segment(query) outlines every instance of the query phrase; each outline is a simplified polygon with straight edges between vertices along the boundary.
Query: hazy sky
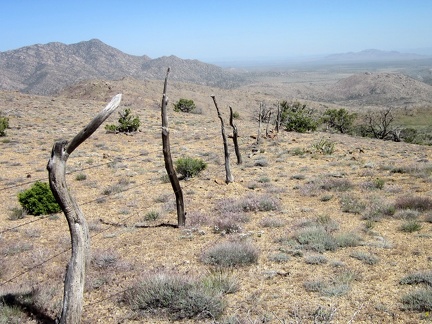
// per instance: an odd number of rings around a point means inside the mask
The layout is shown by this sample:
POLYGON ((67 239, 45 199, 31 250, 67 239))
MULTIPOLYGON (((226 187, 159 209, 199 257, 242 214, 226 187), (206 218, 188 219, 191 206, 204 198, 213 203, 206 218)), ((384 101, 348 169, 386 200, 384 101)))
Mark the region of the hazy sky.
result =
POLYGON ((384 50, 412 51, 422 48, 432 48, 432 0, 231 0, 92 0, 0 0, 0 51, 6 51, 29 45, 46 43, 55 41, 70 44, 96 38, 128 54, 149 56, 155 58, 166 55, 175 55, 184 59, 197 59, 208 62, 230 59, 278 58, 358 51, 371 48, 384 50))

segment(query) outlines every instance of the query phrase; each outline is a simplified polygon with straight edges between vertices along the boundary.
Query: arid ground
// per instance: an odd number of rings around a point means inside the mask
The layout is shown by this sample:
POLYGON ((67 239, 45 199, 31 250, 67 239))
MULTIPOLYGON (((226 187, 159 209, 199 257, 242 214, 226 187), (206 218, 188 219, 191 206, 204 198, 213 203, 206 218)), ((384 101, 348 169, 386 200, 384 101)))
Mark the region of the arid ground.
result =
POLYGON ((344 323, 416 323, 430 320, 429 312, 405 310, 402 301, 407 294, 423 287, 399 283, 403 278, 414 273, 430 271, 432 259, 432 208, 407 209, 403 202, 432 200, 432 147, 355 137, 319 131, 305 134, 281 131, 275 138, 262 138, 256 144, 257 124, 251 117, 261 101, 275 103, 279 100, 296 98, 294 93, 284 98, 282 89, 249 86, 247 90, 222 90, 174 82, 168 86, 170 135, 173 160, 185 156, 203 159, 208 168, 192 179, 181 181, 188 218, 185 229, 156 225, 177 223, 174 194, 166 176, 162 152, 160 110, 163 81, 148 81, 137 84, 128 79, 120 81, 97 81, 84 83, 55 97, 26 95, 15 92, 0 92, 0 109, 10 117, 10 128, 0 140, 1 153, 0 158, 0 295, 18 296, 32 292, 31 304, 37 305, 32 318, 19 310, 12 318, 21 323, 32 323, 57 316, 61 307, 64 275, 70 252, 70 241, 67 223, 62 213, 41 217, 28 215, 21 219, 11 220, 19 205, 17 194, 37 181, 48 182, 46 166, 54 140, 73 138, 108 102, 115 93, 124 93, 120 109, 129 108, 141 119, 140 132, 129 135, 106 133, 104 126, 118 121, 117 112, 69 157, 67 183, 90 225, 92 261, 87 272, 83 323, 164 323, 170 320, 148 315, 142 317, 121 301, 123 293, 147 273, 161 272, 178 273, 190 277, 206 275, 213 268, 202 262, 201 255, 214 245, 231 240, 250 242, 258 252, 258 262, 226 270, 238 283, 238 291, 224 296, 226 307, 220 319, 183 320, 192 323, 306 323, 321 322, 344 323), (241 115, 235 121, 239 130, 243 164, 238 166, 230 139, 230 159, 235 183, 225 184, 223 146, 219 122, 210 95, 215 95, 224 116, 228 135, 232 132, 227 119, 228 105, 241 115), (234 234, 219 233, 214 228, 218 220, 227 217, 220 208, 246 199, 270 200, 276 204, 274 210, 256 210, 245 213, 234 234), (329 248, 311 245, 299 238, 310 228, 322 228, 339 243, 329 248), (194 99, 202 114, 175 113, 171 104, 181 98, 194 99), (321 140, 334 143, 334 152, 325 155, 318 149, 321 140), (149 212, 159 216, 149 221, 149 212))

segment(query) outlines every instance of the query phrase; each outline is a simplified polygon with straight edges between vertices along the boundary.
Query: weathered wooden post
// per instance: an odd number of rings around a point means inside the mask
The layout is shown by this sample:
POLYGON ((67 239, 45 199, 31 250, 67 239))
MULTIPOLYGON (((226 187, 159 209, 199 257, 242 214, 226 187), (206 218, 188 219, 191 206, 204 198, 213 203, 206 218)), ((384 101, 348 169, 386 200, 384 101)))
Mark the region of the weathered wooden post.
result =
POLYGON ((239 147, 238 142, 238 133, 237 126, 234 124, 233 119, 233 112, 232 107, 229 107, 230 111, 230 125, 233 129, 233 141, 236 155, 237 159, 237 164, 242 164, 242 158, 239 147))
POLYGON ((163 93, 161 106, 162 124, 162 137, 163 151, 165 166, 167 172, 173 189, 176 197, 177 214, 178 222, 178 226, 185 226, 186 217, 185 216, 183 195, 181 187, 173 165, 170 149, 169 131, 168 124, 167 109, 168 99, 166 94, 168 77, 170 70, 168 67, 165 79, 163 93))
POLYGON ((223 141, 224 149, 225 160, 226 180, 226 184, 234 182, 234 178, 231 173, 230 166, 229 155, 228 146, 225 133, 223 119, 220 113, 219 109, 217 105, 216 100, 214 95, 211 95, 212 98, 217 111, 217 113, 221 123, 221 129, 223 141))
POLYGON ((89 263, 90 251, 90 242, 88 226, 85 218, 75 199, 68 189, 65 176, 66 172, 66 163, 68 158, 73 151, 90 136, 94 133, 97 129, 119 105, 121 100, 121 94, 117 94, 111 101, 85 128, 73 138, 69 144, 66 140, 57 141, 53 146, 51 156, 48 162, 47 169, 49 173, 49 181, 51 189, 67 220, 69 227, 71 239, 72 251, 67 268, 65 277, 63 303, 62 310, 59 323, 70 324, 80 323, 83 307, 83 299, 85 280, 85 272, 89 263))

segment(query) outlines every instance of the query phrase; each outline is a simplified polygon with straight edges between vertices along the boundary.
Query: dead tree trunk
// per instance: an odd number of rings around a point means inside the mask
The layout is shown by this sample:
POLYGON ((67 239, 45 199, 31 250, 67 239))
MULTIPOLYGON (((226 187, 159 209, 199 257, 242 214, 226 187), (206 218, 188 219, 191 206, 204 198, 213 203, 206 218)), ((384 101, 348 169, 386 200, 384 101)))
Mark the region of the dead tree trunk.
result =
POLYGON ((176 197, 177 214, 178 222, 178 226, 185 226, 186 217, 185 216, 183 195, 181 187, 173 165, 170 149, 169 131, 168 124, 167 109, 168 99, 166 94, 168 77, 170 70, 168 67, 165 80, 163 92, 161 108, 162 122, 162 137, 163 151, 165 166, 167 172, 173 189, 176 197))
POLYGON ((48 162, 47 169, 49 173, 49 180, 51 189, 67 220, 70 232, 72 249, 71 257, 67 267, 64 286, 64 293, 62 310, 59 323, 80 323, 83 306, 83 299, 85 279, 85 271, 89 263, 89 259, 90 241, 88 227, 86 220, 76 201, 68 189, 65 177, 67 160, 71 153, 92 134, 108 117, 119 105, 121 100, 121 94, 117 94, 111 101, 83 130, 74 137, 70 143, 65 140, 56 142, 53 147, 50 160, 48 162))
POLYGON ((272 112, 270 111, 268 116, 266 128, 266 138, 269 137, 269 127, 271 119, 272 112))
POLYGON ((236 155, 237 159, 237 164, 242 164, 242 158, 239 147, 238 142, 238 133, 237 126, 234 124, 233 119, 233 112, 232 107, 229 107, 230 111, 230 124, 233 129, 233 141, 236 155))
POLYGON ((221 123, 221 130, 223 141, 224 148, 225 162, 226 180, 224 181, 228 184, 234 182, 234 178, 231 173, 230 166, 229 155, 228 146, 225 133, 224 127, 224 123, 218 107, 216 101, 215 96, 211 96, 215 105, 217 112, 219 118, 221 123))
POLYGON ((263 106, 262 108, 262 103, 260 103, 259 114, 259 116, 258 121, 259 119, 258 131, 256 144, 259 144, 260 140, 261 132, 261 128, 262 114, 263 106))
POLYGON ((279 101, 277 105, 277 109, 276 126, 276 132, 279 133, 279 131, 281 124, 281 112, 280 105, 279 101))

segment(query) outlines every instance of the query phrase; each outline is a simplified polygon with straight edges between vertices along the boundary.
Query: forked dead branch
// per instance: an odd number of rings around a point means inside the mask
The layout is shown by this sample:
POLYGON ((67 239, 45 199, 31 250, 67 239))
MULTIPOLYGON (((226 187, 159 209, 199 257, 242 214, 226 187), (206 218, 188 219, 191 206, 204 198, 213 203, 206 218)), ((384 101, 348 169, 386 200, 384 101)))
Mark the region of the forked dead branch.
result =
POLYGON ((66 140, 57 141, 53 146, 51 156, 48 162, 47 169, 49 173, 49 180, 51 189, 67 220, 69 227, 71 239, 72 251, 70 259, 67 268, 65 279, 62 312, 60 318, 59 323, 80 323, 83 309, 83 299, 85 280, 85 273, 90 261, 90 241, 88 225, 82 211, 74 198, 68 189, 66 181, 66 163, 70 155, 74 150, 96 131, 99 127, 112 113, 120 104, 122 95, 118 93, 111 101, 90 123, 69 142, 66 140))

